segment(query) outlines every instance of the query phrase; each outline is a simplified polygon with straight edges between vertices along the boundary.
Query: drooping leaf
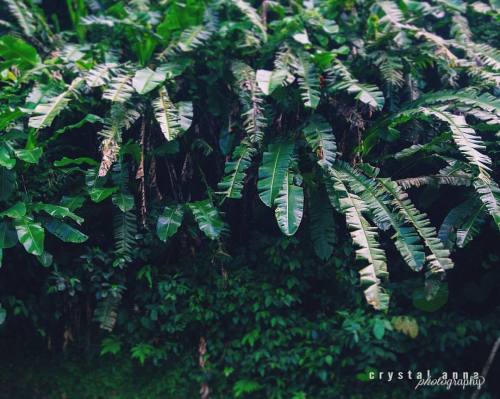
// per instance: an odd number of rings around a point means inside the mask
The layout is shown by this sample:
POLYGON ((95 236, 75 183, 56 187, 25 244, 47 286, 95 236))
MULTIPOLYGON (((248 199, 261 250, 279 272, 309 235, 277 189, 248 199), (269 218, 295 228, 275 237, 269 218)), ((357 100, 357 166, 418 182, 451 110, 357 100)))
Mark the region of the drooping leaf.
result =
POLYGON ((44 227, 52 234, 64 242, 76 243, 80 243, 85 242, 88 238, 88 236, 76 229, 70 225, 57 219, 52 219, 44 224, 44 227))
POLYGON ((224 223, 217 210, 209 199, 190 203, 188 205, 199 227, 207 237, 213 240, 217 239, 226 228, 224 223))
POLYGON ((65 218, 67 217, 73 220, 79 224, 83 223, 84 219, 74 213, 68 208, 64 206, 51 204, 39 203, 34 203, 32 209, 36 212, 41 212, 41 211, 45 212, 51 216, 57 218, 65 218))
POLYGON ((34 116, 31 116, 29 120, 29 126, 38 129, 49 127, 62 110, 66 108, 70 101, 69 96, 76 91, 82 80, 82 78, 78 77, 67 87, 69 88, 57 96, 50 98, 43 102, 38 104, 33 111, 34 116))
POLYGON ((79 165, 86 164, 92 166, 97 166, 98 162, 91 158, 87 157, 81 157, 73 159, 64 156, 62 159, 54 161, 54 166, 59 167, 63 167, 71 165, 79 165))
POLYGON ((450 258, 450 252, 444 246, 437 236, 436 229, 432 226, 425 213, 420 213, 408 197, 408 195, 394 182, 387 178, 382 178, 378 180, 390 196, 392 202, 406 221, 415 228, 424 241, 427 248, 431 251, 431 255, 427 256, 426 260, 429 262, 431 271, 435 273, 439 273, 449 269, 453 268, 454 264, 450 258))
POLYGON ((193 115, 192 112, 192 104, 188 102, 180 102, 177 107, 172 103, 165 88, 164 87, 159 90, 159 97, 152 102, 155 110, 155 116, 165 137, 169 141, 174 140, 177 136, 190 127, 193 115))
POLYGON ((377 182, 376 180, 367 178, 359 171, 351 167, 345 163, 337 163, 339 172, 352 190, 361 198, 368 208, 368 214, 370 218, 377 226, 381 230, 393 229, 395 233, 391 238, 394 240, 396 246, 406 263, 414 270, 419 271, 423 266, 425 259, 424 249, 419 239, 417 232, 413 226, 405 225, 404 220, 397 210, 393 210, 391 204, 391 198, 377 182))
POLYGON ((14 167, 16 163, 16 159, 11 157, 9 151, 6 146, 0 146, 0 166, 10 170, 14 167))
POLYGON ((311 239, 313 243, 313 247, 316 254, 321 260, 328 260, 333 253, 334 246, 337 241, 337 237, 335 227, 335 220, 333 214, 333 210, 326 196, 323 192, 314 192, 311 196, 309 207, 309 224, 311 239))
POLYGON ((165 241, 176 233, 180 226, 183 218, 184 210, 183 206, 179 204, 172 206, 166 206, 161 214, 158 218, 157 222, 156 229, 157 234, 161 241, 165 241))
POLYGON ((356 251, 356 259, 368 261, 368 265, 359 271, 362 284, 368 286, 364 292, 367 302, 377 310, 383 310, 387 309, 389 300, 388 294, 384 291, 380 284, 382 279, 387 277, 386 255, 378 242, 378 236, 375 228, 370 225, 363 215, 368 209, 365 203, 355 194, 349 191, 339 170, 335 166, 326 168, 327 178, 327 184, 331 185, 331 191, 337 192, 340 210, 345 215, 347 224, 353 242, 358 248, 356 251))
POLYGON ((335 137, 331 128, 327 121, 319 115, 315 114, 308 121, 303 130, 306 139, 309 145, 320 160, 322 160, 330 166, 332 165, 336 158, 337 145, 336 147, 335 137))
POLYGON ((119 73, 116 77, 112 78, 110 83, 106 89, 103 94, 103 99, 109 100, 113 102, 124 103, 128 101, 131 97, 134 91, 134 89, 131 84, 132 77, 126 73, 119 73))
POLYGON ((246 170, 250 167, 252 159, 256 152, 255 149, 245 144, 242 144, 235 148, 233 155, 233 159, 226 162, 224 173, 225 173, 224 179, 218 183, 218 188, 221 194, 226 198, 231 198, 238 199, 242 197, 245 174, 246 170))
POLYGON ((285 177, 291 158, 294 147, 293 142, 283 141, 284 142, 273 143, 268 146, 268 151, 264 152, 262 162, 259 168, 259 174, 258 187, 259 195, 263 203, 269 207, 273 206, 275 199, 283 185, 285 177))
POLYGON ((35 222, 32 218, 28 217, 23 217, 25 218, 15 220, 14 225, 16 229, 19 241, 24 247, 27 252, 34 255, 42 255, 44 250, 44 246, 45 232, 43 228, 40 224, 35 222))
POLYGON ((21 160, 25 162, 33 164, 38 164, 39 160, 42 155, 43 151, 41 147, 37 147, 33 149, 19 149, 14 151, 15 155, 21 160))
POLYGON ((290 172, 286 172, 282 187, 277 196, 275 202, 276 206, 275 215, 280 229, 285 235, 290 236, 294 235, 300 226, 304 211, 304 197, 303 188, 294 184, 293 183, 293 177, 290 172))
POLYGON ((7 61, 8 64, 15 65, 21 68, 26 68, 35 66, 40 63, 40 59, 35 48, 30 45, 21 39, 8 35, 0 37, 0 57, 7 61))

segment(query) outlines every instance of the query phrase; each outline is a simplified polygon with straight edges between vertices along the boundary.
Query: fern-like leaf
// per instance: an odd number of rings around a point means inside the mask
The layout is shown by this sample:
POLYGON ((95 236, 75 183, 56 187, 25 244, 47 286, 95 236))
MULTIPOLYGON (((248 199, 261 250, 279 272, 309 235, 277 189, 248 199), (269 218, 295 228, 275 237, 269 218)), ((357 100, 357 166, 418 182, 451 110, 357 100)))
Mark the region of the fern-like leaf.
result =
POLYGON ((110 84, 106 89, 103 94, 103 98, 115 102, 124 103, 129 100, 132 95, 134 90, 131 84, 132 80, 132 76, 128 74, 124 73, 119 73, 118 75, 112 78, 110 84))
POLYGON ((463 115, 455 115, 439 108, 422 108, 423 112, 427 114, 432 115, 449 125, 454 140, 459 149, 470 162, 478 167, 481 175, 488 176, 488 171, 490 171, 491 159, 480 151, 485 149, 485 146, 480 137, 476 135, 476 133, 467 123, 463 115))
POLYGON ((232 160, 226 162, 224 173, 226 173, 222 181, 217 186, 224 198, 231 198, 238 199, 242 197, 245 174, 246 170, 250 167, 252 159, 257 151, 245 143, 243 143, 234 149, 232 160))
POLYGON ((367 206, 373 222, 382 230, 393 229, 395 233, 392 238, 406 263, 414 270, 418 271, 422 268, 425 260, 425 256, 424 249, 420 241, 417 233, 414 227, 405 225, 404 220, 400 214, 392 210, 390 197, 377 182, 375 179, 368 178, 355 169, 344 163, 337 163, 338 170, 340 175, 349 186, 361 199, 367 206))
POLYGON ((33 14, 29 10, 22 0, 3 0, 7 5, 8 8, 11 13, 16 19, 24 34, 29 37, 36 31, 35 22, 33 14))
POLYGON ((301 92, 302 99, 306 107, 316 109, 320 101, 320 87, 319 74, 311 61, 307 58, 308 54, 302 52, 295 60, 294 66, 295 72, 298 76, 298 81, 301 92))
POLYGON ((325 162, 330 166, 332 165, 336 158, 336 154, 337 148, 334 134, 328 122, 324 118, 319 115, 315 114, 308 121, 303 130, 307 142, 319 159, 325 162))
POLYGON ((337 194, 341 212, 345 215, 347 223, 353 243, 359 248, 356 251, 356 258, 367 261, 368 265, 360 271, 361 283, 368 286, 364 292, 368 303, 378 310, 387 310, 389 298, 380 285, 382 279, 388 277, 386 262, 386 257, 385 253, 377 241, 378 237, 376 229, 368 223, 363 214, 368 211, 367 205, 362 201, 360 197, 350 191, 344 182, 342 174, 335 165, 326 169, 327 182, 337 194))
POLYGON ((81 78, 75 78, 67 90, 55 97, 49 98, 48 101, 38 104, 32 113, 36 115, 29 118, 29 126, 37 129, 41 129, 50 126, 54 120, 69 103, 69 97, 79 86, 82 80, 81 78))
POLYGON ((263 111, 263 93, 258 84, 256 78, 256 74, 254 70, 247 65, 238 61, 232 63, 231 67, 233 74, 236 78, 240 89, 240 99, 243 106, 244 127, 251 143, 260 144, 263 139, 266 122, 263 111))
POLYGON ((391 201, 406 221, 415 228, 424 241, 431 254, 426 258, 429 263, 431 272, 436 273, 442 272, 453 267, 453 261, 449 258, 450 252, 444 246, 437 236, 436 229, 432 226, 425 213, 420 213, 408 197, 408 196, 396 183, 387 178, 381 178, 377 180, 391 197, 391 201))

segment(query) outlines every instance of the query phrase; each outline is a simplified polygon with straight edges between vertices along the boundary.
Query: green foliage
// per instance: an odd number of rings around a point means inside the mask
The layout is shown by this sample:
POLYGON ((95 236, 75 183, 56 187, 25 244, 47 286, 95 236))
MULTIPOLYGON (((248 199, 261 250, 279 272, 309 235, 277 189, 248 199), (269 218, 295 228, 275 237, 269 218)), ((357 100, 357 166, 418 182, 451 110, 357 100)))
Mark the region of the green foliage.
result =
MULTIPOLYGON (((125 357, 145 366, 180 363, 183 387, 207 384, 215 397, 323 398, 340 396, 363 397, 374 387, 352 383, 366 381, 367 370, 381 370, 415 351, 415 344, 445 353, 441 366, 455 365, 444 349, 471 347, 474 340, 489 343, 498 323, 483 317, 479 326, 461 315, 465 301, 487 304, 498 276, 494 268, 500 223, 498 149, 500 117, 498 8, 493 2, 337 1, 145 1, 69 0, 61 5, 38 1, 0 0, 5 11, 0 23, 0 334, 28 330, 44 348, 125 357), (466 287, 461 283, 487 275, 466 287), (467 333, 449 327, 464 324, 467 333)), ((193 397, 199 394, 182 390, 179 397, 193 397)), ((176 397, 173 389, 160 392, 165 397, 176 397)), ((494 315, 494 300, 487 311, 494 315)), ((410 396, 403 388, 399 397, 410 396)))

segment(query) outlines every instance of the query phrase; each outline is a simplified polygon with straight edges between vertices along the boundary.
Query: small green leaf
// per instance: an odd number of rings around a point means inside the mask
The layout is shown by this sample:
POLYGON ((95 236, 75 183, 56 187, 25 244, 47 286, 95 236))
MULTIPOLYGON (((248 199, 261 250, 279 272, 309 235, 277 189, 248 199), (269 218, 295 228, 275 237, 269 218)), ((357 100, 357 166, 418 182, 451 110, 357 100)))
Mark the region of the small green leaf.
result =
POLYGON ((17 219, 14 224, 16 229, 19 241, 24 247, 27 252, 34 255, 42 255, 44 248, 44 243, 45 233, 43 227, 39 223, 35 223, 33 219, 28 217, 21 219, 17 219))
POLYGON ((85 201, 85 197, 81 196, 63 196, 61 199, 60 204, 61 206, 66 207, 72 212, 82 207, 82 206, 85 201))
POLYGON ((15 165, 16 163, 16 159, 10 157, 9 151, 5 146, 1 146, 0 149, 0 166, 2 166, 8 169, 12 169, 15 165))
POLYGON ((91 189, 90 188, 89 194, 92 201, 97 203, 101 202, 112 195, 112 194, 118 190, 118 187, 104 188, 99 188, 95 187, 91 189))
POLYGON ((113 204, 117 206, 122 212, 126 212, 131 210, 134 206, 134 198, 132 195, 120 192, 113 195, 112 200, 113 204))
POLYGON ((39 160, 42 154, 43 153, 42 148, 38 147, 37 148, 31 149, 22 149, 14 150, 16 156, 21 160, 28 163, 34 164, 38 163, 39 160))
POLYGON ((5 321, 7 315, 6 311, 2 306, 0 303, 0 325, 2 325, 5 321))
POLYGON ((157 224, 156 228, 157 234, 161 241, 165 241, 176 233, 182 222, 183 216, 183 206, 178 204, 173 206, 166 206, 163 212, 158 218, 157 224))

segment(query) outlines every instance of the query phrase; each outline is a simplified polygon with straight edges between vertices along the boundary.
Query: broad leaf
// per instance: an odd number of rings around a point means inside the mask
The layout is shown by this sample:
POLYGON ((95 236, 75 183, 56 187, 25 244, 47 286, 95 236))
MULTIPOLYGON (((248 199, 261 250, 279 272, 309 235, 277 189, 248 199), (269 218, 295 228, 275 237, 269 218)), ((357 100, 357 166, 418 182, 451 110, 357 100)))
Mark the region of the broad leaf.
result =
POLYGON ((165 80, 166 76, 166 72, 162 69, 158 69, 154 71, 149 68, 144 68, 136 71, 135 75, 132 80, 132 85, 137 92, 142 95, 147 93, 153 90, 165 80))
POLYGON ((183 206, 179 204, 171 206, 166 206, 161 214, 158 218, 157 222, 156 229, 157 234, 161 241, 165 241, 176 233, 180 226, 182 222, 184 211, 183 206))
POLYGON ((132 210, 134 206, 134 198, 132 195, 121 192, 120 192, 113 194, 112 199, 113 204, 117 206, 122 212, 126 212, 132 210))
POLYGON ((303 188, 293 184, 293 177, 290 172, 287 172, 284 181, 283 185, 275 201, 276 206, 275 215, 280 229, 285 235, 290 236, 295 234, 299 227, 303 216, 304 198, 303 188))
POLYGON ((209 199, 190 203, 188 205, 199 227, 203 232, 206 236, 212 240, 219 238, 221 234, 225 229, 225 225, 218 212, 209 199))
POLYGON ((85 242, 88 238, 88 236, 66 223, 63 222, 57 219, 52 219, 44 224, 45 228, 52 234, 64 242, 76 243, 80 243, 85 242))
POLYGON ((262 162, 259 168, 259 174, 258 187, 259 195, 264 204, 269 207, 273 206, 275 199, 283 185, 287 169, 290 163, 294 145, 292 142, 280 142, 278 143, 270 144, 268 147, 268 151, 264 152, 262 162))
POLYGON ((15 220, 14 224, 16 229, 19 241, 24 247, 27 252, 34 255, 41 255, 44 250, 44 245, 45 233, 43 227, 39 223, 35 223, 33 219, 28 217, 23 218, 15 220))

